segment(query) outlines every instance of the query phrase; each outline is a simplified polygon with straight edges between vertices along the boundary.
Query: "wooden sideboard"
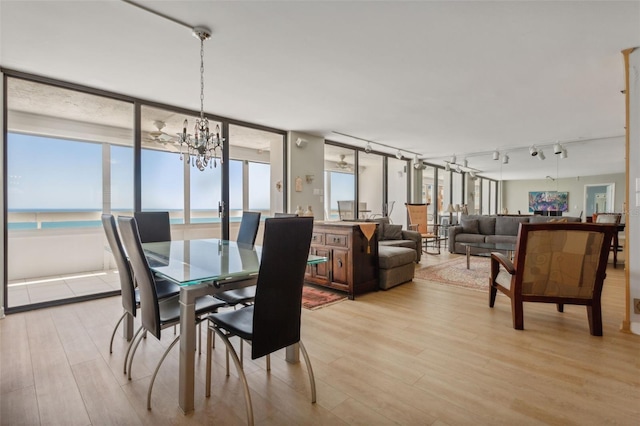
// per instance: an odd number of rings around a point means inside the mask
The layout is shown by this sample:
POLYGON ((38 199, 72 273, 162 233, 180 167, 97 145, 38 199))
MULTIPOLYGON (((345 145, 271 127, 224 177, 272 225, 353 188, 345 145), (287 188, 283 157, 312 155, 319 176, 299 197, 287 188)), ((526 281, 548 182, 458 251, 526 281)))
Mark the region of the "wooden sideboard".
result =
POLYGON ((308 266, 305 276, 306 282, 347 292, 349 299, 353 300, 356 294, 360 294, 369 291, 378 290, 379 286, 378 269, 378 245, 376 232, 369 242, 356 222, 315 222, 314 226, 310 253, 329 258, 328 262, 308 266))

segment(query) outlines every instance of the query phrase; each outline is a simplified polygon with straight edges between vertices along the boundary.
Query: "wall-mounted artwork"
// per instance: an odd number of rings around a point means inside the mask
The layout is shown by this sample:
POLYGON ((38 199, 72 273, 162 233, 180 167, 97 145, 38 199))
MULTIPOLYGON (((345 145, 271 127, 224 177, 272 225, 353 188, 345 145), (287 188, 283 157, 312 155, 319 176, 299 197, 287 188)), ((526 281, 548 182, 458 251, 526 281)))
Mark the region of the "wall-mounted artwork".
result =
POLYGON ((531 191, 529 194, 529 212, 544 211, 559 211, 564 212, 568 211, 568 192, 548 191, 531 191))

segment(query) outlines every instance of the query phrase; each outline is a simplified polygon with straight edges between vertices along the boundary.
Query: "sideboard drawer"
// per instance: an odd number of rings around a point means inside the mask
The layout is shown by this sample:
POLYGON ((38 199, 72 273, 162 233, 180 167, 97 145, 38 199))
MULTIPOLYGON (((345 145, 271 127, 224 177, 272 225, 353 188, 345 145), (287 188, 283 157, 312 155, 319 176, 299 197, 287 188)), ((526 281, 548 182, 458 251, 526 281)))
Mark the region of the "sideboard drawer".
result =
POLYGON ((311 243, 314 244, 324 244, 324 233, 318 232, 313 232, 312 234, 312 238, 311 243))
POLYGON ((325 243, 326 245, 343 247, 347 247, 348 243, 348 235, 334 234, 327 233, 326 235, 326 239, 325 243))

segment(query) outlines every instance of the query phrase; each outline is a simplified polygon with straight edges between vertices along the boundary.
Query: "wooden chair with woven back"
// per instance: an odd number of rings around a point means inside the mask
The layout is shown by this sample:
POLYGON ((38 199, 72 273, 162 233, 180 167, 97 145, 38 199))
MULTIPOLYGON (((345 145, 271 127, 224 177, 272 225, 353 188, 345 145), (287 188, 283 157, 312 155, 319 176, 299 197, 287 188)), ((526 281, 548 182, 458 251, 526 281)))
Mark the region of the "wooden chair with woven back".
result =
POLYGON ((493 309, 498 289, 511 299, 512 318, 514 329, 522 330, 524 326, 523 315, 523 302, 556 303, 558 312, 563 312, 565 304, 584 305, 587 309, 590 333, 595 336, 602 336, 601 292, 605 277, 609 249, 616 227, 584 223, 521 223, 519 229, 514 260, 512 261, 502 253, 491 253, 491 264, 489 298, 489 306, 493 309))
POLYGON ((427 209, 430 204, 419 204, 405 203, 409 217, 409 230, 417 231, 421 234, 423 245, 423 252, 429 254, 434 254, 427 251, 427 247, 434 247, 438 249, 437 254, 440 254, 440 248, 438 232, 439 225, 435 223, 429 223, 427 209))

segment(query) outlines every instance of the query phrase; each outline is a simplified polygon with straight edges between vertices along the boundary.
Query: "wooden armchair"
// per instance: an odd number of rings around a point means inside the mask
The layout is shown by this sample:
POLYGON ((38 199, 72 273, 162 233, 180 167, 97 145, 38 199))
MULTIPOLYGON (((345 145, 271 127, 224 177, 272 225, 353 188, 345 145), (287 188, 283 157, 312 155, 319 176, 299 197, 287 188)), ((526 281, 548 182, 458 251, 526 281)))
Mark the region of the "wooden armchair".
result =
POLYGON ((523 302, 556 303, 558 312, 563 312, 564 304, 586 305, 591 335, 602 336, 601 295, 609 249, 613 235, 616 231, 615 225, 608 226, 583 223, 550 223, 530 224, 524 223, 520 225, 513 264, 505 255, 498 253, 491 253, 491 264, 489 298, 489 307, 494 306, 498 289, 511 299, 513 323, 513 328, 523 330, 523 302))
POLYGON ((442 239, 438 234, 439 225, 434 223, 429 223, 427 212, 427 208, 429 204, 413 204, 405 203, 409 217, 409 224, 408 229, 419 232, 422 237, 424 247, 423 252, 429 254, 427 247, 431 246, 437 248, 437 254, 440 254, 440 242, 442 239))
MULTIPOLYGON (((600 224, 616 224, 617 228, 621 223, 622 213, 602 213, 598 214, 593 214, 594 219, 593 222, 600 224)), ((619 249, 619 244, 618 231, 614 235, 610 250, 613 254, 613 262, 614 268, 617 267, 617 256, 619 249)), ((620 231, 620 228, 617 229, 620 231)))

